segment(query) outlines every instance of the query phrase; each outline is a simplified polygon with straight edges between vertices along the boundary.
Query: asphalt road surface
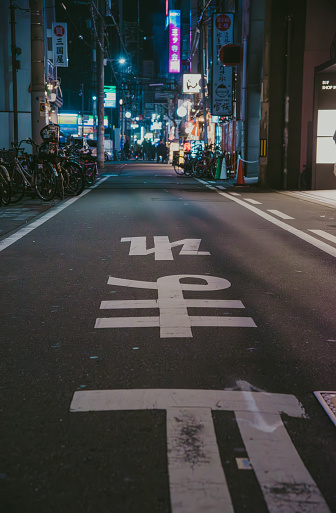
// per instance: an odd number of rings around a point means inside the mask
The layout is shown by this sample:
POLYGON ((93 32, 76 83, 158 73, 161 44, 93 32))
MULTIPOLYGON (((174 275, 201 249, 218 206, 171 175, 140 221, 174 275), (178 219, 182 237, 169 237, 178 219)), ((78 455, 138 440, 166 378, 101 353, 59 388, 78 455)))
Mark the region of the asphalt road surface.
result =
POLYGON ((1 408, 0 508, 3 513, 268 513, 336 513, 336 431, 332 416, 336 386, 336 321, 335 317, 336 209, 256 187, 234 188, 176 175, 170 165, 130 162, 112 167, 93 188, 74 199, 64 201, 0 240, 2 308, 0 356, 1 408), (322 408, 323 399, 331 408, 322 408))

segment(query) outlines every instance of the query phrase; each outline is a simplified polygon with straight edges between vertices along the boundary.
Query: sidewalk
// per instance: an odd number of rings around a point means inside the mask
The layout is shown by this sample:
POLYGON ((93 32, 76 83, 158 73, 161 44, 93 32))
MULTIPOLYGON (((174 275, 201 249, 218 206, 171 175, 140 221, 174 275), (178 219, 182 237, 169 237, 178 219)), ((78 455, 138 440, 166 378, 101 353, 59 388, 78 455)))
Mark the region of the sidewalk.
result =
POLYGON ((276 191, 280 193, 300 198, 302 200, 309 201, 311 202, 329 206, 336 208, 336 190, 311 190, 307 191, 276 191))
POLYGON ((25 224, 51 209, 61 201, 57 199, 50 202, 43 202, 39 199, 32 198, 27 195, 25 195, 23 199, 18 204, 11 203, 7 206, 0 206, 0 239, 5 236, 21 227, 25 224))

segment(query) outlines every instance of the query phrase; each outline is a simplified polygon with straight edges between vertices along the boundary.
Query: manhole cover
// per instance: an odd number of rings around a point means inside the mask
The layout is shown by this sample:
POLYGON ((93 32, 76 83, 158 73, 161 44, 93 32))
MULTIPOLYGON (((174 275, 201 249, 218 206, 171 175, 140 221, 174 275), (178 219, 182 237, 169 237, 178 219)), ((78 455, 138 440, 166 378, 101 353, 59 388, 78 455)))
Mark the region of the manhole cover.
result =
POLYGON ((318 392, 314 392, 314 394, 328 415, 336 427, 336 391, 316 391, 318 392))

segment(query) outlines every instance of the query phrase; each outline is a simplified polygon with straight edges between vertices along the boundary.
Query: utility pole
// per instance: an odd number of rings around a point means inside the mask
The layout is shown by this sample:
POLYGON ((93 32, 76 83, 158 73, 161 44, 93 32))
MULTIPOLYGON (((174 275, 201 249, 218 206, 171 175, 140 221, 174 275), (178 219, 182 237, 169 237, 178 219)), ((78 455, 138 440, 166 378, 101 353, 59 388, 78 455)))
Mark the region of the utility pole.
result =
POLYGON ((38 144, 42 142, 40 131, 46 124, 45 82, 44 55, 44 29, 43 6, 43 0, 29 0, 29 5, 31 13, 31 106, 32 128, 32 138, 38 144))
MULTIPOLYGON (((269 117, 270 95, 270 51, 271 29, 271 18, 272 0, 268 0, 265 4, 265 20, 264 41, 263 64, 263 79, 262 84, 261 107, 260 136, 260 145, 263 140, 263 143, 265 150, 264 152, 259 152, 259 183, 264 186, 267 184, 268 157, 269 135, 269 117)), ((245 56, 246 48, 244 48, 244 60, 245 56)), ((246 123, 246 118, 243 122, 246 123)))
MULTIPOLYGON (((204 127, 204 142, 206 146, 208 143, 207 122, 206 111, 206 106, 205 83, 204 77, 205 69, 205 65, 204 67, 205 59, 204 53, 205 47, 205 43, 207 26, 202 15, 202 19, 199 27, 201 32, 200 39, 200 66, 201 80, 202 102, 203 107, 204 127)), ((205 0, 203 0, 203 9, 205 6, 205 0)), ((206 10, 205 15, 206 19, 206 17, 206 10)))
POLYGON ((81 134, 84 142, 84 104, 85 106, 84 99, 84 83, 81 83, 81 87, 80 92, 81 99, 82 123, 82 130, 81 134))
POLYGON ((103 17, 105 13, 105 0, 98 0, 98 11, 99 9, 98 18, 97 57, 97 79, 98 101, 98 121, 97 144, 97 157, 99 170, 104 168, 104 21, 103 17))
POLYGON ((10 13, 11 35, 11 45, 12 67, 12 72, 13 94, 13 119, 14 137, 14 141, 17 145, 18 141, 18 116, 17 93, 17 62, 16 57, 18 54, 19 49, 16 46, 16 32, 15 27, 16 23, 15 18, 15 6, 11 0, 10 3, 10 13))

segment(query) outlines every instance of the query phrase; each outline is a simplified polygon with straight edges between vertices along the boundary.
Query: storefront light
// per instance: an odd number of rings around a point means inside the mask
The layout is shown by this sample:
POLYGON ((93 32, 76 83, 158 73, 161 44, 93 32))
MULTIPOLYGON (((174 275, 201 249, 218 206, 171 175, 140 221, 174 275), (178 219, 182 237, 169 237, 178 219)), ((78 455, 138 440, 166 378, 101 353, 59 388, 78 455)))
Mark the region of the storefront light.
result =
POLYGON ((179 117, 183 117, 186 116, 187 112, 186 106, 182 105, 177 109, 177 114, 179 117))

